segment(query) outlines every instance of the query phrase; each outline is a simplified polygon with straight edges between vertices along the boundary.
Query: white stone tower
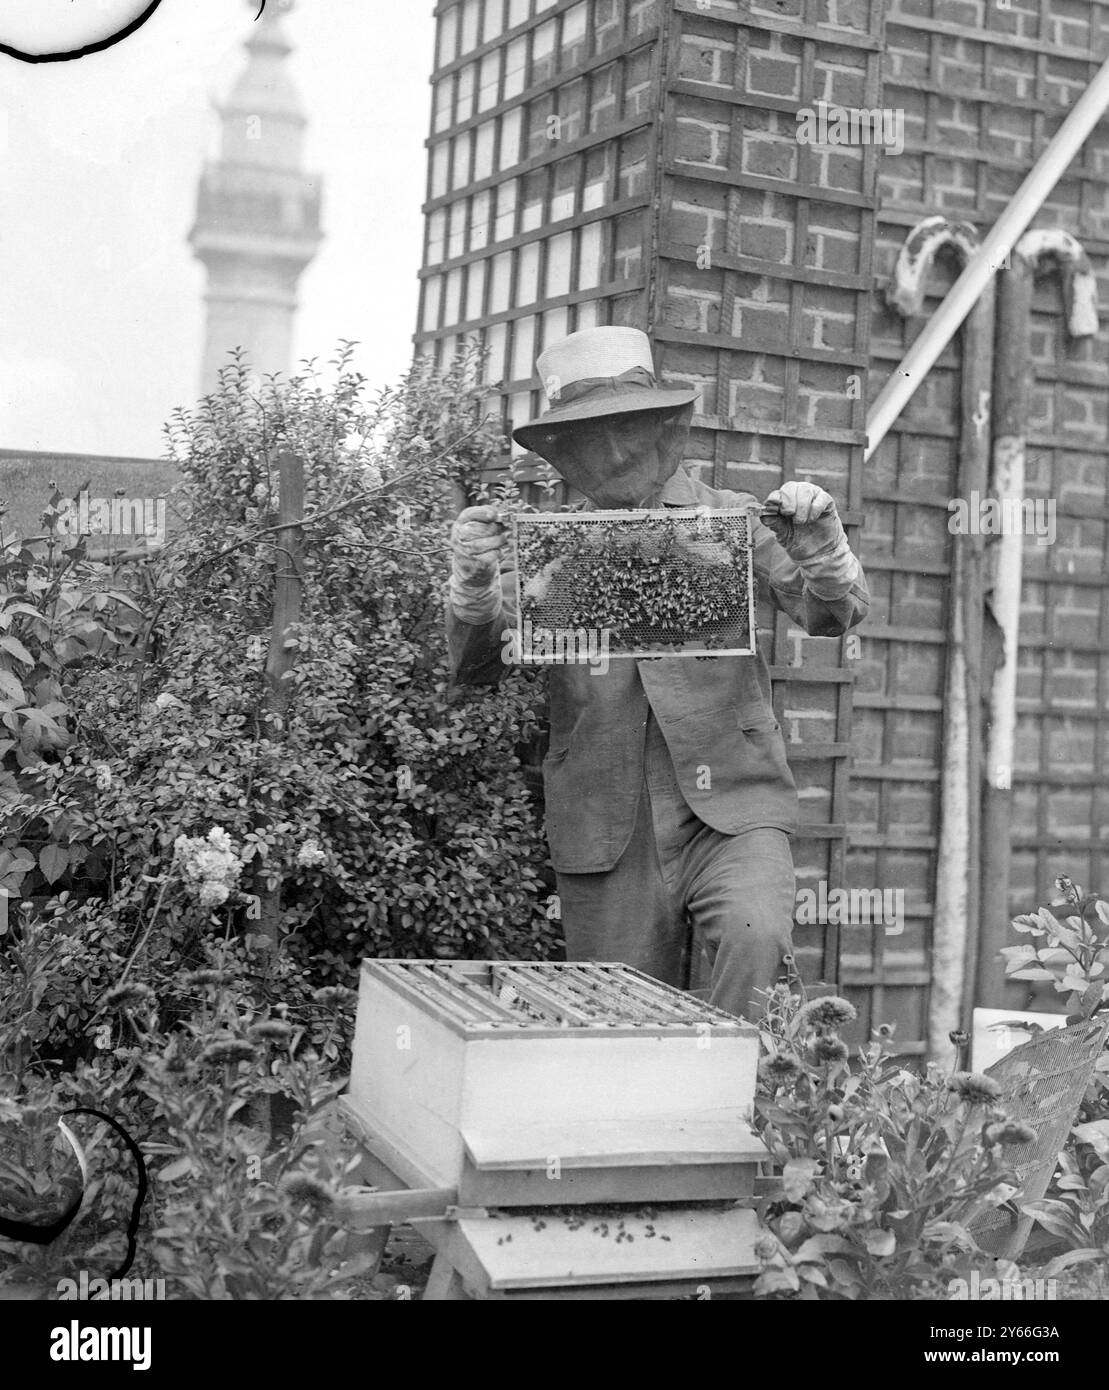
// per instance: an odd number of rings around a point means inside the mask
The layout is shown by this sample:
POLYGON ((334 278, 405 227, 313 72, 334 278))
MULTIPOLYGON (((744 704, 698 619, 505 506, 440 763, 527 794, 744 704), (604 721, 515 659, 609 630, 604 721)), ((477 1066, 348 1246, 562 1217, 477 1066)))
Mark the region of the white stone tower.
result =
POLYGON ((292 338, 299 278, 320 244, 320 178, 302 171, 302 147, 306 122, 297 91, 288 74, 286 60, 291 49, 280 19, 291 7, 291 0, 270 1, 246 43, 248 62, 225 103, 217 108, 221 127, 219 160, 205 166, 200 182, 196 220, 188 239, 195 254, 207 268, 206 319, 201 386, 203 394, 213 390, 233 348, 243 347, 252 369, 259 373, 288 372, 292 366, 292 338))

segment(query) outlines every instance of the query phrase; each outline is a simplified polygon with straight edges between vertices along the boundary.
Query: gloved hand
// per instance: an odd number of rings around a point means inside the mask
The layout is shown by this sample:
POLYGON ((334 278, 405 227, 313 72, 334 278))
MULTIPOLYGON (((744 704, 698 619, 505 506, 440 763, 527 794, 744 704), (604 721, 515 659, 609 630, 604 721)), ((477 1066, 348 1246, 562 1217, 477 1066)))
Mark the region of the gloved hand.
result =
POLYGON ((851 551, 832 496, 823 489, 811 483, 791 481, 771 493, 763 504, 761 518, 800 569, 808 586, 817 597, 832 600, 844 597, 862 572, 859 563, 851 551))
POLYGON ((466 623, 479 624, 492 621, 501 606, 500 559, 506 536, 506 528, 499 522, 497 508, 488 505, 465 508, 454 521, 451 532, 452 570, 449 585, 449 595, 452 608, 456 616, 466 623))

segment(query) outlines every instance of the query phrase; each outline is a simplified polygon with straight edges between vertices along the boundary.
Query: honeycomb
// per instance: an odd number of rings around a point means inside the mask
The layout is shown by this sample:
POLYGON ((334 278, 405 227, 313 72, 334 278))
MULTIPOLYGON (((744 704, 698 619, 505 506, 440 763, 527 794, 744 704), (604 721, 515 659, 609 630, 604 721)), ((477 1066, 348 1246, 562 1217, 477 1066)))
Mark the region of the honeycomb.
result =
POLYGON ((608 657, 747 655, 755 650, 751 509, 681 509, 515 514, 513 520, 517 568, 517 659, 528 664, 563 664, 596 655, 603 633, 608 657))

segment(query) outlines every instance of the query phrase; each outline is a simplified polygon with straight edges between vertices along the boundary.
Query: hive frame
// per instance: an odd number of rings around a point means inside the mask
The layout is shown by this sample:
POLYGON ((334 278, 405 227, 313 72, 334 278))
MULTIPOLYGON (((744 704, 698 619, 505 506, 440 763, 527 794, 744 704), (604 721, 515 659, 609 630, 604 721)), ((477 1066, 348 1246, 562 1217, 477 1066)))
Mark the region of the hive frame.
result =
POLYGON ((662 649, 635 645, 624 649, 608 641, 603 655, 609 659, 656 659, 663 656, 698 657, 753 655, 756 650, 754 566, 753 559, 754 506, 713 509, 707 507, 609 510, 574 512, 512 514, 512 525, 515 556, 516 625, 513 656, 517 663, 535 665, 595 664, 599 657, 595 646, 573 641, 573 633, 611 633, 611 629, 595 626, 570 629, 534 625, 525 613, 523 586, 527 579, 520 563, 520 529, 574 525, 632 524, 639 522, 664 520, 669 522, 743 519, 747 529, 747 568, 737 606, 737 618, 742 622, 747 641, 739 645, 715 648, 694 640, 682 645, 671 644, 662 649), (557 651, 557 634, 564 634, 562 657, 534 653, 534 636, 541 632, 553 635, 557 651), (576 655, 570 657, 570 647, 576 647, 576 655))

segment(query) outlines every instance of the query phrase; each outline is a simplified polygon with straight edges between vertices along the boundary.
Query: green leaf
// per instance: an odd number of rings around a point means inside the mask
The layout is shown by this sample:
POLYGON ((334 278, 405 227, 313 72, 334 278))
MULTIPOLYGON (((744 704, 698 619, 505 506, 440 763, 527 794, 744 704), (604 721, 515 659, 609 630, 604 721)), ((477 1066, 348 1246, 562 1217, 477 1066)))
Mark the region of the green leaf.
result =
POLYGON ((194 1170, 194 1164, 191 1157, 184 1155, 158 1171, 157 1176, 160 1181, 173 1182, 190 1173, 194 1170))
POLYGON ((21 683, 12 672, 6 669, 0 668, 0 691, 13 700, 22 704, 26 697, 24 689, 21 683))
POLYGON ((50 885, 54 883, 67 871, 69 864, 69 856, 66 850, 57 844, 47 844, 40 852, 38 861, 39 866, 50 885))
POLYGON ((0 636, 0 649, 7 650, 20 661, 29 666, 34 666, 35 660, 23 644, 16 638, 8 634, 0 636))
POLYGON ((867 1251, 873 1256, 881 1258, 893 1255, 896 1250, 896 1239, 894 1233, 888 1230, 873 1230, 866 1233, 864 1240, 867 1251))
POLYGON ((1085 1263, 1095 1260, 1101 1261, 1106 1258, 1106 1251, 1100 1248, 1083 1247, 1068 1251, 1052 1260, 1043 1270, 1042 1274, 1045 1279, 1053 1278, 1066 1269, 1078 1264, 1085 1263))
POLYGON ((1021 1211, 1031 1216, 1053 1234, 1072 1241, 1077 1245, 1082 1245, 1086 1233, 1074 1218, 1071 1207, 1063 1202, 1049 1199, 1021 1203, 1021 1211))
POLYGON ((1109 1119, 1102 1119, 1075 1126, 1072 1131, 1074 1137, 1086 1143, 1090 1143, 1100 1158, 1109 1160, 1109 1119))

